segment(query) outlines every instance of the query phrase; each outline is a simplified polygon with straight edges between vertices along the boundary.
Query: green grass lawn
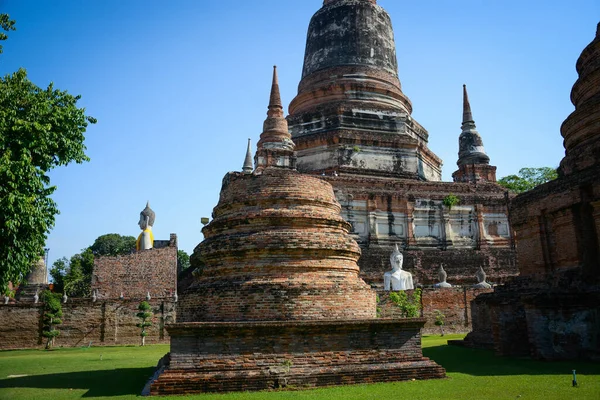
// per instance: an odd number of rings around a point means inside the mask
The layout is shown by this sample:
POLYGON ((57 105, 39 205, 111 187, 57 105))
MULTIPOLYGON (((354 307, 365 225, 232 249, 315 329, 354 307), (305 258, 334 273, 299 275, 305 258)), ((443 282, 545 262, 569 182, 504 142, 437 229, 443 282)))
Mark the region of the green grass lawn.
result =
MULTIPOLYGON (((170 398, 234 400, 279 399, 412 399, 589 399, 600 400, 600 365, 592 363, 566 362, 550 363, 521 359, 495 357, 492 352, 448 346, 445 340, 463 337, 459 335, 423 337, 423 353, 445 367, 448 373, 448 379, 440 380, 403 382, 338 387, 300 391, 215 394, 170 398), (577 369, 579 388, 571 387, 571 369, 577 369)), ((151 374, 158 359, 168 351, 168 345, 158 345, 143 347, 100 347, 69 349, 8 351, 0 352, 0 400, 49 399, 133 399, 138 397, 144 384, 151 374)))

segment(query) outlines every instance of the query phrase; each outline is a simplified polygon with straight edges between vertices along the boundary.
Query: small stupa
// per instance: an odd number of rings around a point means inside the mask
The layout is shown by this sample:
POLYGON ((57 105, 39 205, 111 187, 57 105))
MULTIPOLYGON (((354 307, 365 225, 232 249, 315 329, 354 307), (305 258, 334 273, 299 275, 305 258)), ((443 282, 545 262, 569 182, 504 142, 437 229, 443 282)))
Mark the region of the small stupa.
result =
POLYGON ((166 326, 171 339, 171 350, 163 371, 151 385, 150 393, 160 395, 200 392, 260 390, 290 386, 304 387, 410 379, 440 378, 445 376, 445 370, 422 355, 420 337, 424 319, 389 320, 376 318, 376 293, 358 276, 360 248, 349 234, 350 224, 343 219, 331 185, 317 176, 301 174, 295 170, 294 146, 283 113, 275 68, 267 118, 256 150, 254 171, 250 173, 245 162, 245 172, 231 172, 225 175, 218 205, 214 208, 212 221, 202 229, 205 240, 197 246, 191 259, 192 266, 198 269, 194 282, 178 297, 177 323, 166 326))

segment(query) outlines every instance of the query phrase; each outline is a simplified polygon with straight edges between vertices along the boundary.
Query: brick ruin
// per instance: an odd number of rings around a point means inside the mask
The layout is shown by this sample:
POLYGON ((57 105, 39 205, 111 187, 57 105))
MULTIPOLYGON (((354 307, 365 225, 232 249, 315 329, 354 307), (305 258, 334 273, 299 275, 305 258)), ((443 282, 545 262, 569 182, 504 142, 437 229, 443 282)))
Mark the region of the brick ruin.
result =
POLYGON ((197 246, 191 259, 192 266, 197 268, 196 280, 181 294, 177 309, 177 322, 166 327, 171 337, 171 349, 150 385, 150 394, 161 395, 221 391, 261 390, 291 386, 308 387, 396 380, 442 378, 446 370, 422 355, 420 330, 426 322, 424 318, 401 319, 376 318, 376 294, 359 276, 360 247, 349 235, 350 224, 342 218, 332 186, 321 178, 296 172, 294 147, 283 112, 275 69, 268 114, 255 156, 255 169, 251 164, 251 157, 247 156, 242 172, 230 172, 224 177, 219 202, 213 211, 213 220, 203 228, 205 240, 197 246))
POLYGON ((475 284, 475 273, 482 265, 492 282, 500 283, 517 274, 514 242, 508 220, 508 194, 504 188, 496 184, 496 167, 491 166, 473 118, 467 92, 464 86, 462 132, 459 137, 458 170, 453 174, 454 182, 441 182, 441 161, 427 146, 429 134, 412 116, 412 103, 402 91, 398 73, 395 43, 390 17, 374 0, 337 0, 328 2, 313 16, 308 29, 304 66, 297 96, 290 103, 288 121, 297 154, 297 167, 300 172, 321 175, 333 186, 344 217, 352 226, 352 235, 362 248, 361 275, 370 285, 379 286, 383 272, 389 269, 389 254, 396 243, 401 244, 405 260, 405 269, 411 272, 419 284, 428 285, 437 282, 433 278, 442 262, 451 281, 457 284, 475 284), (443 201, 451 195, 458 197, 460 203, 446 206, 443 201))
POLYGON ((91 286, 92 292, 96 294, 98 299, 118 299, 122 297, 130 299, 145 299, 148 294, 153 298, 173 298, 177 289, 177 238, 176 234, 171 234, 169 241, 154 240, 155 247, 149 250, 145 250, 126 255, 111 257, 97 257, 94 261, 91 286))
MULTIPOLYGON (((155 248, 115 257, 96 257, 94 261, 90 298, 69 298, 62 304, 63 322, 59 327, 60 333, 56 340, 56 345, 65 347, 89 345, 128 345, 140 343, 140 329, 135 326, 139 321, 135 315, 138 311, 137 307, 141 301, 147 300, 152 308, 152 326, 147 329, 148 335, 146 343, 169 343, 169 337, 164 325, 175 321, 177 266, 177 236, 171 233, 169 240, 154 240, 155 248)), ((0 329, 0 350, 42 347, 45 343, 42 334, 42 326, 41 322, 43 306, 42 301, 35 303, 34 294, 48 288, 45 265, 41 259, 28 276, 27 284, 19 288, 16 299, 0 306, 0 319, 4 321, 0 329)))
POLYGON ((493 348, 500 355, 528 355, 543 359, 600 359, 600 214, 600 23, 595 38, 584 50, 575 65, 579 76, 572 89, 571 98, 576 110, 562 123, 561 132, 564 138, 565 154, 559 169, 559 178, 518 196, 512 200, 510 218, 517 237, 518 261, 520 276, 499 287, 492 293, 480 296, 472 303, 473 332, 469 334, 463 344, 471 346, 493 348))

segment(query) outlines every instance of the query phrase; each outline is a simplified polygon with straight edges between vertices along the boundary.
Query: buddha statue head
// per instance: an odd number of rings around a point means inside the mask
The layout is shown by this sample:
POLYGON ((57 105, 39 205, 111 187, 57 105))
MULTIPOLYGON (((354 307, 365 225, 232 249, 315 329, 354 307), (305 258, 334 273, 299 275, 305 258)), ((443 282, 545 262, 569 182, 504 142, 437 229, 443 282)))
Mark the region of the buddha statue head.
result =
POLYGON ((397 243, 391 255, 390 256, 390 261, 392 269, 392 271, 397 271, 402 269, 403 261, 403 256, 399 249, 397 243))
POLYGON ((138 224, 140 228, 142 231, 152 227, 154 223, 155 219, 155 212, 150 208, 149 203, 148 201, 147 204, 145 208, 140 212, 140 218, 138 224))
POLYGON ((447 279, 447 274, 443 267, 443 264, 440 264, 440 266, 438 270, 438 278, 440 283, 445 283, 447 279))

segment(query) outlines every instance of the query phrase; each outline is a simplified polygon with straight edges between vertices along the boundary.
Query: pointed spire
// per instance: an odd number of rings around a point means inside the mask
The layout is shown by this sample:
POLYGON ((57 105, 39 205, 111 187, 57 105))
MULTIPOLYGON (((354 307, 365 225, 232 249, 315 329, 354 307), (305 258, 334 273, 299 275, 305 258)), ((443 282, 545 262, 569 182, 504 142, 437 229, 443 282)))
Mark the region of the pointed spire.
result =
POLYGON ((280 93, 276 66, 274 66, 272 83, 269 103, 268 108, 267 117, 263 125, 263 131, 257 144, 257 149, 255 157, 256 172, 259 173, 264 169, 268 167, 282 167, 295 169, 295 165, 296 159, 294 153, 295 146, 291 138, 288 127, 287 121, 284 116, 280 93))
POLYGON ((251 174, 253 171, 253 163, 251 149, 251 140, 249 137, 248 141, 247 152, 245 158, 244 164, 242 170, 243 173, 247 174, 251 174))
POLYGON ((273 68, 273 77, 271 91, 270 96, 270 100, 268 108, 268 114, 270 117, 277 116, 283 116, 283 108, 280 93, 278 79, 277 71, 277 67, 275 65, 273 68))
POLYGON ((489 158, 485 151, 482 139, 478 132, 472 115, 471 108, 466 87, 466 85, 463 85, 463 113, 462 132, 459 138, 459 157, 457 163, 458 165, 477 164, 489 164, 489 158))
POLYGON ((474 122, 472 114, 467 91, 466 84, 463 84, 463 124, 467 122, 474 122))

